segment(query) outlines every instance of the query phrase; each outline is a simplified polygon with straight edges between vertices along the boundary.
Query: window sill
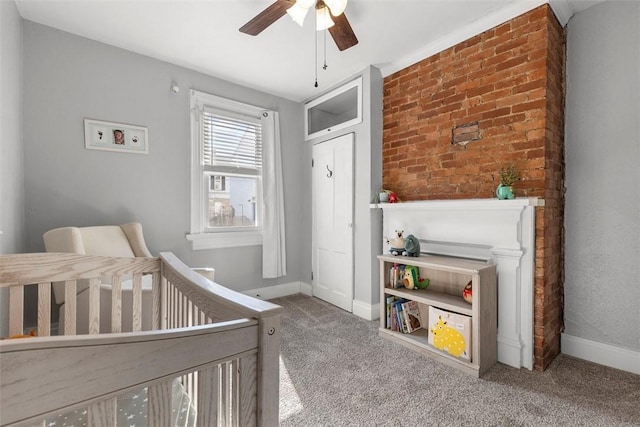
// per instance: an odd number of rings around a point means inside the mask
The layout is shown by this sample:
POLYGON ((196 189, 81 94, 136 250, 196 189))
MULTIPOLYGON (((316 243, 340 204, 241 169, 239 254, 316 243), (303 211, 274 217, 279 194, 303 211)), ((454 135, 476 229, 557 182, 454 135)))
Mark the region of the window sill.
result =
POLYGON ((191 241, 193 250, 216 249, 228 248, 235 247, 254 246, 262 245, 262 232, 250 231, 252 232, 232 232, 206 233, 186 234, 187 240, 191 241))

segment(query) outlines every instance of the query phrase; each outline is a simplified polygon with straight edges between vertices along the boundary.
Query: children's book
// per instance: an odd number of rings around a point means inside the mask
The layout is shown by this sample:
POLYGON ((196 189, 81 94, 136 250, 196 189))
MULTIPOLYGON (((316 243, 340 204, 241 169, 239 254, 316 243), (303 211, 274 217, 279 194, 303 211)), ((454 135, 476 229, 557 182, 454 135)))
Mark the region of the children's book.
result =
POLYGON ((397 328, 396 331, 401 332, 408 333, 407 325, 403 318, 402 309, 402 304, 407 301, 404 299, 400 299, 392 303, 392 308, 395 312, 395 319, 397 328))
POLYGON ((393 296, 388 296, 386 299, 386 328, 388 329, 392 329, 391 324, 391 306, 396 297, 393 296))
POLYGON ((420 313, 419 306, 418 302, 414 301, 408 301, 402 304, 403 308, 403 313, 405 313, 408 332, 410 333, 422 328, 420 317, 420 313))

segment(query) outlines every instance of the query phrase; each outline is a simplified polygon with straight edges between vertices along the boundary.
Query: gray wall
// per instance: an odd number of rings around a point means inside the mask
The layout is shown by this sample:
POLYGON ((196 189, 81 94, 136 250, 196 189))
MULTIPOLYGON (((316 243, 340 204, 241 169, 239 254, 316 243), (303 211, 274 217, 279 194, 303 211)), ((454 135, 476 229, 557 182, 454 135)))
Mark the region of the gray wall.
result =
POLYGON ((566 232, 565 261, 565 334, 634 350, 640 350, 640 237, 640 3, 608 1, 575 15, 569 22, 567 29, 567 82, 565 147, 566 151, 566 187, 565 224, 566 232))
MULTIPOLYGON (((0 162, 0 232, 0 254, 22 252, 24 247, 24 180, 22 138, 22 101, 23 97, 22 64, 23 60, 22 47, 22 20, 13 1, 0 1, 0 162)), ((0 293, 0 336, 5 336, 8 331, 8 312, 5 308, 8 303, 8 291, 3 289, 0 293)))
MULTIPOLYGON (((356 206, 355 213, 356 217, 354 269, 356 285, 354 295, 355 299, 372 305, 379 303, 380 295, 379 263, 377 258, 382 252, 382 209, 372 209, 368 207, 382 188, 382 152, 383 108, 383 78, 379 68, 369 67, 364 74, 364 82, 366 88, 363 92, 363 113, 368 120, 362 132, 366 137, 366 143, 356 147, 356 156, 361 156, 356 165, 356 206)), ((377 318, 378 313, 373 313, 377 318)))
POLYGON ((284 99, 229 83, 216 78, 31 22, 24 21, 24 136, 27 251, 43 251, 42 234, 52 228, 71 225, 84 226, 141 221, 150 252, 172 251, 189 266, 211 266, 216 268, 216 281, 236 290, 248 290, 281 283, 297 282, 310 274, 310 256, 302 259, 300 254, 309 253, 310 229, 298 213, 298 205, 310 205, 310 196, 301 188, 302 160, 304 153, 302 105, 284 99), (189 233, 190 209, 190 159, 189 155, 190 139, 189 88, 275 110, 280 112, 283 157, 288 273, 285 278, 262 280, 262 250, 261 246, 216 250, 193 251, 184 234, 189 233), (148 126, 150 154, 145 155, 89 150, 84 148, 83 118, 148 126), (169 90, 172 80, 182 88, 178 95, 171 94, 169 90))
POLYGON ((22 252, 24 241, 24 179, 22 145, 22 120, 23 94, 22 65, 23 61, 22 46, 23 42, 22 31, 22 21, 14 2, 1 1, 0 6, 0 140, 1 145, 0 192, 0 229, 3 233, 0 239, 0 253, 22 252))

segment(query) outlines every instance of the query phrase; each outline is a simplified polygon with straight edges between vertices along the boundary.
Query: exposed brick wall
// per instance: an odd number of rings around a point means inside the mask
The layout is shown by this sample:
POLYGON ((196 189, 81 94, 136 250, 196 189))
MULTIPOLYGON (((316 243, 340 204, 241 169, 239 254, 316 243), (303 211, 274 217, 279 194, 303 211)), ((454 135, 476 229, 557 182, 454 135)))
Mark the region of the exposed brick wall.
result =
POLYGON ((540 346, 535 346, 535 364, 543 370, 560 351, 560 334, 563 328, 563 268, 564 262, 563 227, 564 205, 564 117, 565 34, 550 10, 547 6, 547 59, 545 161, 545 178, 544 237, 541 242, 544 246, 544 276, 540 278, 536 277, 536 282, 543 281, 538 285, 543 287, 542 304, 535 307, 536 325, 541 322, 544 339, 540 346))
POLYGON ((515 195, 545 198, 546 207, 537 209, 534 340, 535 369, 543 370, 558 353, 562 318, 562 251, 563 177, 564 33, 547 4, 535 9, 387 77, 384 83, 383 187, 394 190, 402 200, 481 198, 495 197, 499 168, 513 162, 521 172, 521 180, 514 185, 515 195))

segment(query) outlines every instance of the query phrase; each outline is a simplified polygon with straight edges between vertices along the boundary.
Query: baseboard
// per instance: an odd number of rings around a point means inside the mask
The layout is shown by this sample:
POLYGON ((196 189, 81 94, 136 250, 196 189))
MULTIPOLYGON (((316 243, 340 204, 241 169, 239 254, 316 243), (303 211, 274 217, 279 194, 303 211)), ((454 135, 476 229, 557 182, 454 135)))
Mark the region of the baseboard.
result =
POLYGON ((533 367, 532 364, 527 366, 523 363, 522 356, 522 344, 519 339, 514 339, 500 335, 500 331, 498 331, 497 342, 497 360, 503 364, 517 368, 525 367, 531 371, 533 367))
MULTIPOLYGON (((267 287, 244 291, 242 293, 259 299, 266 300, 292 295, 300 293, 309 296, 313 296, 312 285, 304 282, 291 282, 267 287)), ((379 304, 372 305, 357 300, 353 300, 352 311, 354 315, 369 320, 375 320, 379 318, 379 304)))
POLYGON ((378 303, 373 305, 360 301, 354 299, 352 305, 352 313, 357 316, 365 319, 366 320, 374 320, 379 319, 380 313, 380 307, 378 303))
POLYGON ((561 349, 563 354, 603 365, 637 374, 640 374, 640 352, 637 352, 619 347, 569 335, 563 333, 561 336, 561 349))
POLYGON ((248 295, 264 300, 269 300, 271 299, 300 293, 311 296, 312 294, 311 285, 301 282, 291 282, 267 287, 244 291, 241 293, 248 295))

